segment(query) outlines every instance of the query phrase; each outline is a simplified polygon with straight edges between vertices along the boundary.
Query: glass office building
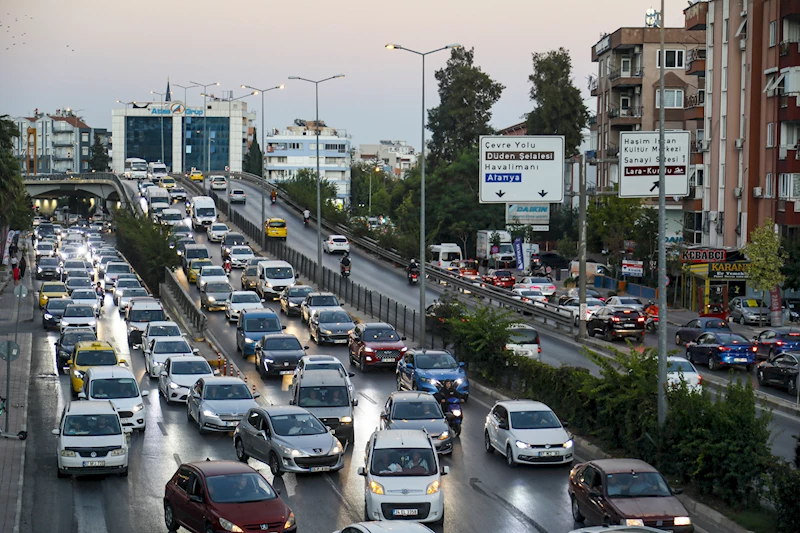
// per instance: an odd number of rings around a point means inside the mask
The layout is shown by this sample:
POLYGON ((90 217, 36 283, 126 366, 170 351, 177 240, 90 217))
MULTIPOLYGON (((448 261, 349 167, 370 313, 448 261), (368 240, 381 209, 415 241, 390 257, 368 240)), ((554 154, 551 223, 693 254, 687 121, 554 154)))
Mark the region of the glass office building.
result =
POLYGON ((189 169, 193 168, 202 169, 206 168, 205 161, 209 160, 209 169, 223 169, 230 164, 230 120, 225 117, 209 117, 205 119, 198 117, 185 117, 183 122, 185 141, 185 168, 189 169))
POLYGON ((173 158, 172 147, 172 130, 173 122, 171 118, 153 117, 126 117, 125 128, 128 133, 125 137, 125 150, 128 158, 135 157, 143 159, 149 162, 161 161, 169 168, 173 167, 172 162, 173 158))

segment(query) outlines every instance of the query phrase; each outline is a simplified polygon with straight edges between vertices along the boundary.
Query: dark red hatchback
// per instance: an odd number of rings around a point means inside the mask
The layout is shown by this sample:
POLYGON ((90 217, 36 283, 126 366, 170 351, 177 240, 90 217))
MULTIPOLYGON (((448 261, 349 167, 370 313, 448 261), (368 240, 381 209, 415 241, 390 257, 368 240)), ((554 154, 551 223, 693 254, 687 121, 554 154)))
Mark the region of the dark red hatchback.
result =
POLYGON ((164 505, 165 523, 168 531, 174 532, 183 527, 195 533, 240 532, 296 532, 295 515, 279 496, 277 492, 261 474, 245 464, 231 461, 208 461, 182 464, 165 487, 164 505))
POLYGON ((384 367, 389 368, 396 368, 398 362, 406 352, 405 337, 401 337, 396 331, 392 325, 385 323, 359 323, 350 335, 349 340, 349 357, 351 364, 358 365, 361 371, 365 372, 371 369, 384 367))
POLYGON ((484 283, 498 287, 511 289, 516 282, 515 278, 510 270, 490 270, 483 278, 484 283))

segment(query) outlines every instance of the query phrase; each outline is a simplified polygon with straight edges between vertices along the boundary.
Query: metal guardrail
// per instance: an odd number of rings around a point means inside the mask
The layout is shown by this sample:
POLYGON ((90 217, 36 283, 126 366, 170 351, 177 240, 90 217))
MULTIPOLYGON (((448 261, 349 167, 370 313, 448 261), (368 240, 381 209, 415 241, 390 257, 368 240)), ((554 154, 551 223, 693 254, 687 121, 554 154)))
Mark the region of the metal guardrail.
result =
POLYGON ((207 325, 207 318, 191 297, 187 291, 182 287, 174 273, 171 269, 165 267, 165 280, 161 287, 161 297, 173 303, 175 308, 181 310, 189 322, 189 326, 193 329, 192 334, 198 339, 204 338, 207 325))

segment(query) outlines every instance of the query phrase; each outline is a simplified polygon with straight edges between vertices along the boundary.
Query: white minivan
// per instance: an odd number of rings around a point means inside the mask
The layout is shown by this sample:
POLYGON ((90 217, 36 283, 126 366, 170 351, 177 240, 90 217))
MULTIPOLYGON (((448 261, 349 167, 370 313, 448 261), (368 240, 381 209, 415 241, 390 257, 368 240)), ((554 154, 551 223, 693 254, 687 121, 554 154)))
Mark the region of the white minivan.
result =
POLYGON ((217 221, 217 213, 214 201, 211 197, 205 196, 195 196, 191 202, 190 207, 192 226, 195 229, 202 227, 207 228, 217 221))
POLYGON ((262 298, 266 298, 277 299, 285 288, 296 284, 296 276, 293 268, 288 262, 279 260, 267 260, 265 261, 260 261, 257 266, 257 273, 258 281, 257 290, 262 298))
POLYGON ((129 369, 121 366, 95 366, 87 369, 84 378, 82 391, 77 395, 80 400, 101 401, 111 401, 118 413, 123 427, 144 431, 146 426, 146 412, 143 398, 149 394, 148 390, 141 391, 135 377, 129 369))

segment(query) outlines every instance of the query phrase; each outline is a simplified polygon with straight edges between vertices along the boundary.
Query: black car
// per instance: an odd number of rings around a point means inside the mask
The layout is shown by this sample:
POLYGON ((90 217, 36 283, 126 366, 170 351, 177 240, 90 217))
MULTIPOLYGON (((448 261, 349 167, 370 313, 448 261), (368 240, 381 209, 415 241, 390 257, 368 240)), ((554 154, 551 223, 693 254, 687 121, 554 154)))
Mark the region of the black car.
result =
POLYGON ((289 334, 265 335, 261 340, 256 343, 255 354, 257 370, 262 377, 269 375, 293 375, 298 363, 309 347, 301 345, 296 336, 289 334))
POLYGON ((301 316, 300 305, 306 298, 306 296, 314 291, 313 287, 305 285, 288 287, 282 291, 279 298, 280 306, 280 310, 289 316, 296 315, 301 316))
POLYGON ((60 324, 61 318, 67 306, 73 304, 73 300, 66 298, 51 298, 47 303, 43 311, 42 320, 43 329, 55 328, 59 328, 60 324))
POLYGON ((610 307, 605 307, 597 310, 590 318, 587 322, 587 333, 592 337, 597 334, 602 335, 606 341, 610 342, 617 338, 633 337, 638 339, 641 344, 644 340, 645 330, 645 318, 641 313, 633 309, 614 308, 610 307))
POLYGON ((223 260, 229 257, 232 246, 247 245, 246 239, 242 234, 238 233, 229 232, 226 233, 221 242, 221 254, 223 260))
POLYGON ((97 340, 97 335, 91 328, 77 327, 72 328, 67 328, 61 333, 59 338, 55 345, 56 353, 59 367, 66 368, 66 363, 72 356, 76 343, 82 341, 93 341, 97 340))
POLYGON ((675 344, 685 346, 687 342, 692 342, 697 340, 699 336, 708 331, 731 332, 728 321, 715 317, 700 317, 690 321, 676 331, 675 344))
POLYGON ((790 395, 795 396, 797 392, 798 373, 800 369, 800 353, 794 352, 783 352, 759 364, 757 368, 757 380, 760 385, 767 385, 786 389, 790 395))
POLYGON ((35 276, 37 280, 52 280, 60 278, 60 268, 58 259, 54 257, 41 257, 37 263, 35 276))
POLYGON ((564 269, 569 267, 569 260, 568 260, 559 254, 554 252, 543 252, 539 254, 539 260, 541 264, 545 267, 549 266, 554 270, 560 269, 564 269))

